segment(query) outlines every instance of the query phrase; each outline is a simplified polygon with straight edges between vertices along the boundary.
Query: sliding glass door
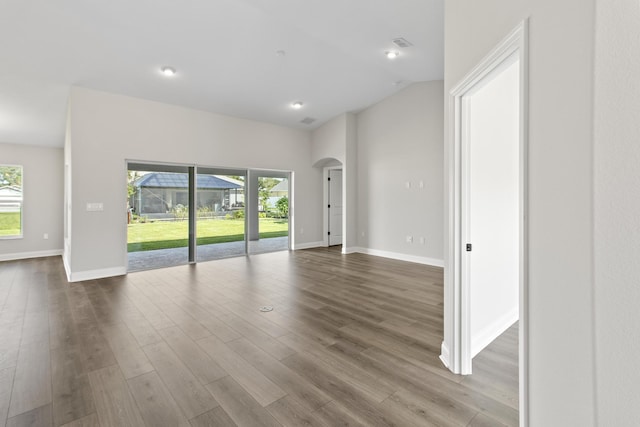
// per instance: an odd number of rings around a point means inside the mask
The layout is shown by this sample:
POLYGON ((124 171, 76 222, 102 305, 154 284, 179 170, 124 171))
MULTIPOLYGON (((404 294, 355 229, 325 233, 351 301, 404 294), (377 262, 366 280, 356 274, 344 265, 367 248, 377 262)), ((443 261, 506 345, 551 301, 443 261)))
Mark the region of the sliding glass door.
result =
POLYGON ((250 237, 248 244, 249 253, 259 253, 286 250, 290 248, 289 229, 289 190, 290 174, 276 171, 252 171, 248 174, 251 178, 250 185, 254 187, 252 205, 256 207, 252 212, 252 220, 249 227, 250 237))
POLYGON ((133 271, 179 265, 236 256, 289 249, 289 202, 290 174, 285 172, 233 169, 182 165, 150 164, 139 162, 129 162, 127 168, 127 236, 128 270, 133 271))
POLYGON ((192 168, 184 166, 129 163, 127 188, 128 192, 127 231, 128 270, 132 271, 185 264, 189 263, 189 235, 190 231, 189 210, 190 202, 189 179, 192 168))
POLYGON ((246 251, 245 236, 245 214, 246 210, 244 192, 244 187, 246 179, 246 171, 214 168, 198 167, 196 179, 197 191, 196 195, 197 205, 196 225, 197 245, 196 258, 198 262, 234 256, 244 255, 246 251))

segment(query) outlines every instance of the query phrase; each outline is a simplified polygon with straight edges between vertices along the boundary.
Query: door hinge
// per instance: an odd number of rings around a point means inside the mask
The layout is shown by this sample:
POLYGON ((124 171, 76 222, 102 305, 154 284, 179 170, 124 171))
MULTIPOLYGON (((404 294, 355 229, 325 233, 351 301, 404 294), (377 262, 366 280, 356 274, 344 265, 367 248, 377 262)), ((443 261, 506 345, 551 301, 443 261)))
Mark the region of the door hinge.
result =
POLYGON ((471 252, 472 250, 472 244, 468 243, 466 245, 466 250, 467 252, 471 252))
POLYGON ((329 203, 328 208, 331 208, 331 205, 329 203))
POLYGON ((332 178, 328 177, 328 181, 332 180, 330 179, 332 178))
POLYGON ((330 231, 329 230, 328 235, 330 235, 330 231))

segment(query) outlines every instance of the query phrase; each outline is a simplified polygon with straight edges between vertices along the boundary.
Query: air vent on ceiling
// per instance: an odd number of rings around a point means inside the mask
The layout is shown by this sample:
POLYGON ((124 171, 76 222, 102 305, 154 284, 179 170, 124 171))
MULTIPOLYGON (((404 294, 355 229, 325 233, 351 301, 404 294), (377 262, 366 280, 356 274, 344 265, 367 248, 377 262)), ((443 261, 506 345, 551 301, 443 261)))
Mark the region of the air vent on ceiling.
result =
POLYGON ((309 117, 305 117, 302 121, 301 119, 301 123, 309 125, 310 124, 316 121, 316 119, 314 118, 309 117))
POLYGON ((397 47, 402 48, 406 48, 412 46, 412 43, 403 38, 395 38, 397 39, 393 39, 392 41, 397 47))

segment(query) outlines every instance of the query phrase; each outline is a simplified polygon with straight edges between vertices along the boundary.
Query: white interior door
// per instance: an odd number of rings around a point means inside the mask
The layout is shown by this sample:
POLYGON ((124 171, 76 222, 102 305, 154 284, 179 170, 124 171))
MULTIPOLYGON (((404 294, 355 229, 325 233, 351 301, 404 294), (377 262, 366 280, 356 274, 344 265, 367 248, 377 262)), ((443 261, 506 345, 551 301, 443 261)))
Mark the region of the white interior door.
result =
POLYGON ((328 172, 329 178, 328 182, 329 214, 328 216, 329 220, 329 240, 329 244, 330 246, 342 244, 342 221, 343 213, 342 190, 342 170, 336 169, 330 169, 328 172))
POLYGON ((463 196, 463 215, 469 215, 466 219, 466 242, 471 244, 471 250, 465 253, 466 267, 463 271, 470 290, 470 321, 471 357, 476 355, 518 319, 519 295, 519 66, 517 60, 498 73, 490 76, 482 87, 468 97, 466 110, 469 119, 468 142, 465 150, 468 175, 463 196))

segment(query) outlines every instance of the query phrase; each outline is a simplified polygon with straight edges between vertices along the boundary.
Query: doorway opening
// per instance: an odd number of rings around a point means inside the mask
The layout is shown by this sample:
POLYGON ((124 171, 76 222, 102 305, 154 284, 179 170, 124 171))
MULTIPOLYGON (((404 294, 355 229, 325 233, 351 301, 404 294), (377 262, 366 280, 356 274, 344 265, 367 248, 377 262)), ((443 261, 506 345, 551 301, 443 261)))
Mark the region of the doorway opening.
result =
POLYGON ((528 142, 528 24, 525 20, 515 29, 451 91, 449 116, 451 124, 448 158, 449 179, 449 214, 448 247, 445 274, 445 339, 443 343, 441 359, 453 373, 471 375, 474 356, 506 330, 511 337, 517 329, 517 347, 518 396, 521 425, 528 426, 528 327, 527 294, 528 272, 527 258, 528 238, 527 212, 528 142))
POLYGON ((328 170, 327 188, 328 200, 328 212, 327 216, 328 220, 328 246, 335 246, 343 244, 343 184, 342 169, 332 169, 328 170))
POLYGON ((462 296, 468 299, 468 313, 464 328, 468 325, 468 330, 463 332, 470 343, 471 360, 519 319, 519 222, 518 215, 520 195, 518 166, 519 162, 519 72, 520 62, 516 53, 508 58, 464 95, 462 101, 462 119, 467 122, 461 153, 462 169, 461 232, 465 247, 462 257, 461 280, 466 291, 462 296))

